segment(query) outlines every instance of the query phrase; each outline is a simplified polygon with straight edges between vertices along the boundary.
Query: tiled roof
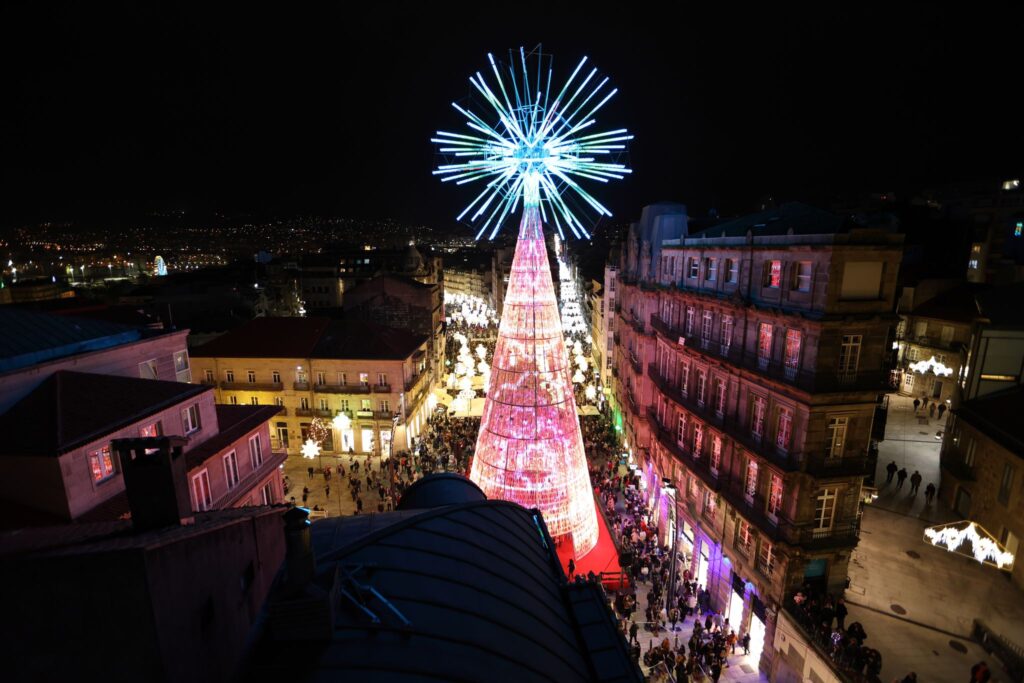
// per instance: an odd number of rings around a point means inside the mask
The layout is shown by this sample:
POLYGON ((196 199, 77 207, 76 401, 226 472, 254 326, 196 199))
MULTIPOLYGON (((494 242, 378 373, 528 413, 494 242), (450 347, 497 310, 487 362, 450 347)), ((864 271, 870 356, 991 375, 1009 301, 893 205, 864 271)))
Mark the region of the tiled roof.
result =
POLYGON ((11 307, 0 307, 0 372, 6 372, 56 359, 86 352, 118 346, 142 339, 143 333, 139 328, 94 319, 38 313, 11 307))
POLYGON ((968 423, 989 437, 995 440, 1020 457, 1024 457, 1024 421, 1020 420, 1024 412, 1024 387, 1016 387, 978 397, 965 402, 959 406, 956 411, 958 418, 968 423))
POLYGON ((192 357, 265 358, 308 358, 312 350, 330 321, 326 318, 312 317, 258 317, 189 352, 192 357))
POLYGON ((5 435, 0 441, 0 455, 27 455, 56 456, 122 428, 206 391, 212 391, 212 387, 175 382, 66 371, 59 371, 52 375, 0 417, 0 432, 5 435))
POLYGON ((362 321, 336 320, 320 317, 292 318, 258 318, 192 351, 192 357, 248 358, 299 358, 376 359, 405 359, 427 340, 426 336, 362 321))

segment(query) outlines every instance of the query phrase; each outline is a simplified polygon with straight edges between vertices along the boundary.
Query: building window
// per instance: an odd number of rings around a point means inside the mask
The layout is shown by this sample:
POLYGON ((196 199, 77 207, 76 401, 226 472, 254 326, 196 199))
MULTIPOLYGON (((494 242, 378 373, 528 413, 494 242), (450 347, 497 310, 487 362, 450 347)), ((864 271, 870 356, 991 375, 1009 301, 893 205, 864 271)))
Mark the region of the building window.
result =
POLYGON ((847 376, 855 374, 858 370, 859 356, 861 348, 862 339, 862 335, 843 335, 840 353, 838 371, 840 375, 847 376))
POLYGON ((680 377, 681 387, 680 385, 681 393, 684 397, 688 395, 688 389, 690 366, 689 361, 683 361, 681 364, 680 377))
POLYGON ((832 529, 838 492, 838 488, 824 488, 819 493, 816 499, 815 520, 815 531, 827 531, 832 529))
POLYGON ((189 361, 189 357, 187 351, 183 350, 174 353, 174 363, 176 372, 183 372, 188 370, 190 366, 189 361))
POLYGON ((783 481, 782 477, 772 472, 770 479, 769 488, 769 494, 767 504, 767 512, 772 519, 776 518, 781 510, 783 498, 783 481))
POLYGON ((770 578, 774 570, 774 554, 772 544, 763 539, 762 538, 758 560, 758 567, 762 574, 770 578))
POLYGON ((718 268, 717 259, 709 257, 705 259, 705 281, 713 282, 717 280, 717 272, 718 268))
POLYGON ((319 386, 324 386, 326 383, 326 373, 321 371, 316 373, 316 384, 319 386))
POLYGON ((230 406, 231 405, 236 405, 238 404, 238 400, 236 395, 230 395, 228 398, 230 406))
POLYGON ((273 503, 273 492, 271 482, 267 482, 261 489, 261 497, 263 505, 269 505, 273 503))
POLYGON ((800 363, 800 354, 802 342, 802 334, 799 330, 789 329, 786 333, 785 344, 784 363, 786 370, 795 372, 798 368, 800 363))
POLYGON ((328 404, 328 400, 326 399, 322 398, 320 399, 319 400, 319 410, 324 411, 328 411, 329 409, 328 404))
POLYGON ((190 434, 200 429, 201 425, 198 407, 198 402, 182 410, 181 412, 184 434, 190 434))
POLYGON ((692 454, 695 459, 699 459, 702 455, 704 442, 704 425, 699 422, 695 422, 693 440, 693 445, 692 454))
POLYGON ((709 489, 704 489, 704 497, 703 512, 706 517, 713 518, 717 509, 717 498, 715 493, 709 489))
POLYGON ((803 292, 809 292, 811 288, 812 262, 808 261, 801 261, 796 264, 794 272, 794 289, 803 292))
POLYGON ((826 458, 833 459, 842 457, 848 424, 848 417, 834 417, 829 419, 826 447, 826 458))
POLYGON ((275 370, 276 371, 272 371, 272 382, 276 384, 282 383, 281 382, 281 376, 279 371, 275 370))
POLYGON ((297 368, 295 375, 296 379, 296 383, 304 385, 308 383, 308 376, 306 372, 300 368, 297 368))
POLYGON ((388 399, 380 399, 380 412, 389 413, 390 411, 390 403, 388 399))
POLYGON ((759 464, 754 458, 750 458, 747 465, 744 484, 744 491, 748 500, 752 500, 756 494, 758 476, 759 464))
POLYGON ((713 324, 713 313, 710 311, 704 311, 702 318, 702 328, 701 332, 702 342, 705 348, 709 345, 712 336, 713 324))
POLYGON ((724 415, 726 394, 726 385, 725 381, 721 379, 717 379, 715 385, 715 412, 720 417, 724 415))
POLYGON ((758 327, 758 336, 757 357, 759 367, 763 369, 769 365, 772 349, 773 326, 769 323, 760 323, 758 327))
POLYGON ((263 464, 263 456, 260 435, 256 434, 249 438, 248 442, 249 446, 250 460, 253 470, 257 469, 263 464))
POLYGON ((378 386, 383 387, 388 386, 387 375, 383 373, 378 373, 378 386))
POLYGON ((685 413, 679 413, 677 420, 677 443, 681 448, 685 448, 686 439, 685 436, 687 419, 685 413))
POLYGON ((699 485, 696 477, 693 476, 689 477, 688 493, 689 497, 693 499, 697 499, 700 491, 699 485))
POLYGON ((232 384, 235 380, 235 376, 233 370, 225 370, 225 381, 232 384))
POLYGON ((703 406, 705 402, 706 386, 706 371, 698 369, 697 376, 696 398, 699 406, 703 406))
POLYGON ((372 401, 369 399, 361 399, 361 411, 372 411, 372 401))
POLYGON ((766 405, 766 399, 756 396, 752 399, 751 408, 751 431, 753 436, 758 440, 763 436, 765 419, 766 405))
POLYGON ((88 458, 93 480, 95 482, 100 482, 110 478, 116 473, 109 444, 93 451, 89 452, 88 458))
POLYGON ((685 322, 685 334, 688 336, 693 334, 695 322, 695 308, 691 306, 686 307, 685 322))
POLYGON ((908 345, 906 355, 908 360, 913 361, 917 361, 919 358, 919 351, 918 347, 908 345))
POLYGON ((205 383, 211 384, 215 381, 214 376, 214 372, 211 370, 205 370, 204 377, 205 375, 205 383))
POLYGON ((343 412, 348 412, 350 409, 350 404, 349 399, 342 399, 340 402, 340 410, 343 412))
POLYGON ((308 397, 300 397, 300 409, 305 410, 309 410, 309 406, 308 397))
POLYGON ((731 341, 733 334, 734 319, 732 315, 723 315, 721 321, 721 339, 720 337, 721 351, 723 354, 727 354, 731 345, 731 341))
POLYGON ((140 427, 139 434, 140 438, 155 438, 159 437, 163 434, 161 421, 157 421, 140 427))
POLYGON ((787 408, 779 408, 778 421, 776 433, 776 445, 778 449, 784 452, 788 451, 791 445, 792 429, 792 411, 787 408))
POLYGON ((698 259, 695 257, 690 257, 688 260, 688 278, 692 279, 696 279, 698 277, 699 265, 698 259))
POLYGON ((239 480, 236 452, 233 450, 223 457, 223 462, 228 491, 232 489, 238 484, 239 480))
POLYGON ((251 396, 250 399, 250 404, 254 406, 258 406, 259 404, 259 400, 258 396, 251 396))
POLYGON ((274 401, 274 405, 279 407, 283 407, 284 403, 283 398, 279 397, 275 397, 274 401))
POLYGON ((753 538, 750 525, 745 520, 740 520, 737 529, 736 546, 744 555, 749 557, 753 538))
POLYGON ((193 492, 197 509, 201 511, 205 511, 210 509, 212 505, 212 495, 209 482, 208 471, 205 469, 192 477, 193 492))
POLYGON ((963 452, 963 463, 969 467, 972 467, 975 462, 976 440, 970 436, 965 436, 965 441, 966 441, 963 452))
POLYGON ((369 387, 369 377, 368 373, 359 373, 359 381, 361 386, 365 387, 369 387))
POLYGON ((158 367, 156 359, 151 359, 138 364, 140 378, 145 379, 158 379, 157 367, 158 367))
POLYGON ((719 434, 714 434, 711 441, 710 466, 711 472, 716 475, 718 473, 721 461, 722 438, 719 434))
POLYGON ((764 274, 764 287, 777 288, 781 287, 782 273, 781 260, 772 260, 765 263, 764 274))
POLYGON ((725 270, 726 282, 730 284, 736 284, 738 281, 738 264, 736 260, 732 259, 726 259, 724 264, 725 270))
POLYGON ((1010 498, 1015 474, 1015 469, 1013 465, 1005 462, 1004 466, 998 494, 998 501, 1005 506, 1009 505, 1010 498))
POLYGON ((256 375, 255 371, 251 370, 247 371, 247 377, 248 383, 252 384, 256 382, 256 375))

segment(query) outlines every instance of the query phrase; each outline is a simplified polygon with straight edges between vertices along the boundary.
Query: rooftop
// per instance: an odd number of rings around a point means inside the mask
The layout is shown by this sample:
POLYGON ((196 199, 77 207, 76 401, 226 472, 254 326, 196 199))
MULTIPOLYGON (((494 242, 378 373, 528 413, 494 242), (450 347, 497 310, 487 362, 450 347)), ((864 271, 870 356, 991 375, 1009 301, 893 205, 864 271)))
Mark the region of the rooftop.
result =
POLYGON ((779 235, 793 234, 804 235, 835 234, 848 230, 848 221, 843 217, 821 209, 799 202, 791 202, 776 207, 723 222, 699 232, 690 235, 709 238, 725 236, 745 236, 749 230, 756 236, 779 235))
POLYGON ((1020 420, 1024 412, 1024 387, 1016 387, 975 398, 965 402, 956 409, 957 416, 1019 456, 1024 458, 1024 421, 1020 420))
POLYGON ((976 299, 977 295, 988 288, 984 285, 978 285, 966 283, 940 293, 920 305, 908 314, 917 317, 924 317, 957 322, 969 323, 975 320, 979 315, 976 299))
MULTIPOLYGON (((212 456, 274 417, 283 409, 279 406, 225 405, 217 404, 216 409, 219 431, 215 436, 209 438, 195 448, 187 451, 185 455, 187 468, 190 470, 201 465, 212 456)), ((263 447, 269 447, 268 443, 263 447)))
POLYGON ((0 308, 0 329, 3 333, 0 337, 0 372, 8 372, 69 356, 123 345, 142 339, 145 331, 137 327, 88 318, 46 314, 5 306, 0 308))
POLYGON ((207 391, 212 391, 211 387, 184 383, 68 371, 57 371, 0 417, 0 431, 6 435, 0 442, 0 455, 24 455, 57 456, 207 391))
POLYGON ((428 340, 426 336, 362 321, 350 320, 336 320, 320 317, 290 318, 257 318, 193 350, 191 357, 258 358, 315 358, 404 360, 428 340))
MULTIPOLYGON (((248 677, 271 680, 286 671, 292 680, 425 681, 501 680, 523 682, 640 681, 640 673, 629 659, 626 646, 607 607, 607 598, 597 584, 567 583, 538 513, 508 502, 480 500, 427 509, 324 519, 311 526, 318 567, 311 592, 321 595, 335 594, 331 640, 274 640, 257 649, 248 677), (366 598, 365 605, 357 604, 359 594, 366 598), (377 624, 368 618, 368 612, 377 615, 377 624)), ((307 623, 303 612, 292 612, 285 597, 283 603, 272 603, 272 613, 291 614, 307 623)), ((284 626, 272 620, 269 633, 284 626)))

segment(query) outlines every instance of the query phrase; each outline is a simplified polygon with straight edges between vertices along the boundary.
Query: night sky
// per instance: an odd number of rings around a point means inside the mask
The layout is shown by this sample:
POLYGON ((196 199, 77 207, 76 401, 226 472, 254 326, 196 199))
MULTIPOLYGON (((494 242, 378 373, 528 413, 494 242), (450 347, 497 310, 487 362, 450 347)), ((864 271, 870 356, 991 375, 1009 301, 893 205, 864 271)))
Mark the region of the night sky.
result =
POLYGON ((478 13, 437 13, 423 9, 367 9, 383 3, 337 3, 336 14, 258 13, 247 5, 211 12, 205 3, 170 5, 113 3, 101 10, 88 3, 45 11, 22 3, 0 9, 0 155, 4 199, 0 221, 102 216, 171 209, 288 214, 315 212, 449 226, 465 195, 437 182, 429 173, 436 160, 428 137, 438 128, 457 130, 462 121, 449 103, 467 96, 469 73, 486 68, 486 52, 542 43, 563 80, 584 53, 621 92, 599 119, 606 127, 628 127, 636 136, 629 157, 635 176, 601 192, 611 209, 628 220, 646 203, 667 199, 686 202, 696 214, 714 207, 725 213, 749 210, 766 196, 814 200, 866 191, 900 191, 955 179, 1010 175, 1024 167, 1021 95, 1021 14, 974 16, 940 12, 926 5, 890 12, 844 11, 744 13, 737 4, 714 16, 559 9, 552 15, 525 5, 477 3, 478 13))

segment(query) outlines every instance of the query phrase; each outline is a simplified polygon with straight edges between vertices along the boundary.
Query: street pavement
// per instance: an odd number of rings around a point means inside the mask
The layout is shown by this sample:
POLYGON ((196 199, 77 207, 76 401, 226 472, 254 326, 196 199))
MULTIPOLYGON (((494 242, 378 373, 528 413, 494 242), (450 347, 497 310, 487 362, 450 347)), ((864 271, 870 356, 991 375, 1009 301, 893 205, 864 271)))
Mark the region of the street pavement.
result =
POLYGON ((1024 593, 1009 580, 1008 574, 925 542, 924 528, 957 518, 937 497, 929 506, 923 494, 928 482, 940 483, 939 456, 941 441, 934 436, 945 427, 945 421, 914 414, 911 398, 890 395, 886 439, 879 446, 877 482, 880 496, 864 509, 859 545, 852 553, 846 597, 851 613, 849 620, 861 620, 869 636, 868 644, 883 653, 883 680, 893 680, 916 670, 919 680, 950 681, 956 683, 968 679, 970 666, 983 658, 991 664, 994 678, 1006 678, 994 660, 969 640, 975 618, 985 621, 995 632, 1024 645, 1024 593), (910 493, 909 477, 901 490, 886 481, 885 466, 893 460, 911 474, 918 469, 924 479, 916 496, 910 493))

